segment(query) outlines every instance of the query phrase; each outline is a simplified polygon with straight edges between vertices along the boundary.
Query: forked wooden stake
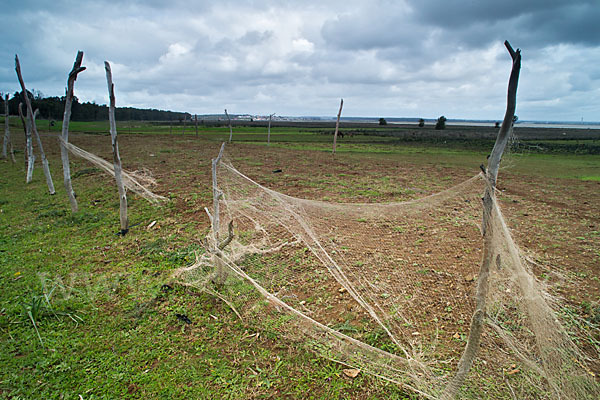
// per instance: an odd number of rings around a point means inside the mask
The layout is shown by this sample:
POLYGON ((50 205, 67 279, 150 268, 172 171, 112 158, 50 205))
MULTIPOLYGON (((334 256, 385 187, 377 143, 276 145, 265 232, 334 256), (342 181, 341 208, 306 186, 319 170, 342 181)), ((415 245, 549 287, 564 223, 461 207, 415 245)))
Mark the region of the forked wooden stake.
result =
POLYGON ((478 276, 476 296, 476 308, 472 318, 467 344, 458 365, 458 371, 443 392, 441 399, 448 400, 456 397, 466 378, 478 351, 486 312, 486 300, 489 287, 489 271, 493 260, 492 247, 493 234, 492 229, 492 214, 495 197, 494 191, 501 159, 511 133, 516 106, 516 96, 521 64, 521 54, 519 49, 514 50, 506 40, 505 45, 512 58, 512 67, 508 85, 507 104, 505 116, 494 146, 488 161, 488 167, 485 176, 487 183, 483 200, 483 208, 482 231, 484 239, 483 259, 478 276))
POLYGON ((74 213, 78 211, 78 206, 75 194, 72 187, 68 151, 65 143, 68 143, 69 124, 71 115, 72 103, 74 95, 74 85, 79 73, 85 70, 87 68, 81 66, 83 57, 83 51, 78 51, 73 67, 68 76, 67 82, 66 97, 60 141, 61 157, 63 168, 64 184, 70 203, 72 212, 74 213))
POLYGON ((126 192, 122 180, 122 166, 118 146, 115 113, 116 102, 114 92, 114 87, 110 65, 106 60, 105 62, 105 67, 107 83, 109 95, 109 116, 110 132, 112 141, 113 157, 113 161, 116 185, 117 185, 120 202, 120 223, 121 229, 120 234, 125 235, 128 231, 127 202, 126 192))
POLYGON ((340 106, 337 116, 336 126, 334 134, 333 149, 332 153, 335 154, 336 150, 336 146, 338 133, 339 129, 339 123, 343 105, 343 99, 341 99, 340 106))

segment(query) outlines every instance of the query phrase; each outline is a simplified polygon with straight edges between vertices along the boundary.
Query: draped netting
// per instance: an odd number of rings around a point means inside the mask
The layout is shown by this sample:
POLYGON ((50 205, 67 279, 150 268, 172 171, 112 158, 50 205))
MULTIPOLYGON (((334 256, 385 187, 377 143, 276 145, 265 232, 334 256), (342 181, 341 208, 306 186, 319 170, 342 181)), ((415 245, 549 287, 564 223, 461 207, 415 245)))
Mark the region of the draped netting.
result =
MULTIPOLYGON (((475 308, 475 294, 484 248, 480 226, 482 219, 482 196, 487 182, 482 174, 434 195, 412 201, 381 204, 345 204, 295 198, 264 187, 246 176, 225 159, 218 163, 216 172, 220 213, 218 231, 207 237, 207 250, 194 265, 178 270, 176 274, 180 282, 217 293, 243 317, 264 324, 290 342, 309 348, 324 357, 398 384, 426 398, 439 398, 456 373, 458 361, 464 350, 475 308), (232 227, 233 239, 227 237, 232 227)), ((600 391, 589 365, 591 354, 585 354, 573 343, 572 336, 584 333, 564 329, 556 311, 557 302, 535 276, 534 269, 552 267, 535 265, 515 244, 494 195, 488 246, 493 262, 490 270, 485 321, 479 352, 458 395, 462 398, 599 398, 600 391)))
MULTIPOLYGON (((165 197, 153 193, 148 187, 157 185, 149 170, 145 170, 131 172, 123 170, 121 172, 123 183, 126 189, 130 190, 154 204, 159 204, 167 200, 165 197)), ((114 165, 92 153, 84 150, 74 145, 59 138, 61 143, 74 155, 90 162, 114 177, 115 176, 114 165)))

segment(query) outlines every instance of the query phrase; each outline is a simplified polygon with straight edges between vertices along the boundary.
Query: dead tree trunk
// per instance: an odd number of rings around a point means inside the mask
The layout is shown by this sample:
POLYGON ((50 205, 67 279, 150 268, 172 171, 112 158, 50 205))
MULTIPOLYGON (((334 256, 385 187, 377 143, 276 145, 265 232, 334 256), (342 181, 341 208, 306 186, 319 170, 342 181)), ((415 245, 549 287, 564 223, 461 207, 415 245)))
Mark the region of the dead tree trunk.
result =
POLYGON ((74 85, 79 73, 85 70, 87 68, 81 66, 83 57, 83 51, 78 51, 73 67, 68 76, 67 84, 65 108, 63 117, 62 130, 60 138, 61 157, 63 168, 64 184, 71 206, 72 212, 74 213, 78 211, 78 206, 75 194, 72 187, 68 151, 65 143, 68 143, 69 124, 71 115, 72 102, 74 95, 74 85))
POLYGON ((275 114, 274 113, 269 115, 268 130, 268 139, 267 144, 270 145, 270 141, 271 127, 272 118, 275 114))
POLYGON ((35 120, 37 115, 39 114, 39 109, 36 109, 31 120, 32 129, 39 147, 40 153, 41 154, 43 170, 50 195, 55 195, 55 190, 52 179, 47 158, 44 151, 42 142, 38 132, 35 120))
POLYGON ((228 120, 229 130, 230 130, 229 143, 231 143, 232 139, 232 127, 231 120, 228 114, 227 109, 225 109, 225 114, 228 120))
POLYGON ((4 102, 5 114, 4 112, 5 118, 5 130, 3 146, 3 157, 7 159, 7 146, 9 150, 10 148, 10 153, 13 163, 17 163, 14 155, 14 151, 10 134, 10 129, 9 125, 10 119, 8 103, 9 97, 7 93, 5 96, 4 102))
POLYGON ((122 180, 122 166, 118 148, 116 123, 115 116, 115 112, 116 102, 114 92, 114 85, 112 81, 112 75, 110 65, 106 60, 105 63, 106 76, 108 88, 110 104, 109 105, 109 116, 110 132, 112 141, 113 157, 114 170, 115 174, 115 179, 118 190, 120 201, 120 215, 121 235, 125 235, 128 231, 127 202, 126 192, 122 180))
POLYGON ((507 104, 505 116, 495 144, 488 160, 488 166, 485 176, 487 182, 483 200, 483 208, 482 231, 484 242, 483 258, 478 277, 476 296, 476 308, 472 318, 467 344, 458 365, 458 371, 452 380, 445 389, 441 398, 446 399, 455 398, 459 390, 462 386, 477 354, 486 313, 486 302, 489 285, 488 277, 493 257, 492 251, 493 229, 493 209, 495 202, 495 189, 498 172, 502 156, 508 142, 512 128, 516 105, 516 96, 521 64, 521 58, 520 49, 514 50, 506 40, 505 45, 512 58, 512 67, 508 85, 507 104))
POLYGON ((333 149, 332 153, 335 154, 336 150, 337 139, 339 128, 339 123, 343 105, 343 99, 341 99, 340 106, 337 116, 336 126, 334 134, 333 149))
POLYGON ((24 127, 25 137, 25 148, 26 172, 26 183, 30 183, 32 179, 33 170, 34 168, 35 156, 33 152, 31 133, 31 128, 29 114, 26 119, 22 110, 22 103, 19 103, 18 112, 19 110, 19 115, 24 127))

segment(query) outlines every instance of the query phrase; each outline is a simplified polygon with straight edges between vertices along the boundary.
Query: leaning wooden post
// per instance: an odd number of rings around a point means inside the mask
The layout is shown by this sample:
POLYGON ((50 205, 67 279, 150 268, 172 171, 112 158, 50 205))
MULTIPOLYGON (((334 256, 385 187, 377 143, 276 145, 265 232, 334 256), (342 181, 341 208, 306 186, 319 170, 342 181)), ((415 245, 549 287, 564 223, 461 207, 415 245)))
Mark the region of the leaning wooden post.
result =
POLYGON ((498 172, 502 156, 508 142, 512 128, 516 107, 516 96, 521 63, 521 54, 519 49, 514 50, 506 40, 505 45, 512 57, 512 67, 508 85, 507 104, 505 116, 494 146, 488 160, 488 167, 485 173, 486 185, 483 201, 482 233, 484 240, 484 248, 482 262, 478 276, 476 296, 476 308, 472 318, 467 344, 458 365, 458 371, 445 389, 441 397, 443 400, 455 398, 463 384, 475 358, 478 350, 486 312, 486 302, 489 286, 489 272, 493 257, 492 249, 493 233, 493 209, 495 202, 495 189, 498 172))
POLYGON ((27 127, 27 122, 24 116, 22 109, 22 103, 20 102, 17 109, 18 109, 18 115, 21 121, 24 130, 24 134, 26 145, 26 147, 23 153, 24 153, 24 158, 25 168, 27 168, 28 155, 27 146, 27 138, 28 134, 27 127))
POLYGON ((268 130, 268 139, 267 144, 270 145, 270 141, 271 125, 272 118, 275 114, 274 113, 269 115, 268 130))
POLYGON ((332 153, 335 154, 336 150, 336 146, 338 133, 339 129, 339 123, 343 105, 343 99, 341 99, 340 106, 337 116, 336 126, 334 134, 333 149, 332 153))
MULTIPOLYGON (((27 113, 29 120, 29 128, 30 126, 28 149, 31 147, 31 154, 33 154, 31 139, 31 131, 35 135, 41 155, 43 169, 49 191, 51 195, 55 195, 55 191, 49 167, 47 159, 44 152, 42 142, 39 135, 35 121, 36 115, 40 110, 33 112, 31 102, 28 96, 21 70, 19 59, 17 55, 15 55, 15 67, 19 82, 23 92, 27 109, 27 113)), ((29 174, 29 167, 28 169, 28 182, 32 178, 29 174)), ((31 168, 31 174, 33 171, 33 162, 31 168)))
POLYGON ((39 114, 39 109, 36 109, 31 120, 32 129, 39 147, 40 153, 41 154, 43 170, 50 195, 55 195, 55 190, 49 167, 48 161, 45 154, 40 136, 38 132, 35 120, 37 115, 39 114))
POLYGON ((14 151, 12 143, 10 136, 10 131, 9 122, 10 118, 9 111, 9 96, 7 93, 5 96, 4 102, 5 114, 4 112, 5 118, 5 130, 3 146, 3 157, 7 159, 7 146, 10 150, 10 153, 13 163, 17 163, 14 155, 14 151))
POLYGON ((74 95, 74 84, 79 73, 85 70, 87 68, 81 66, 83 55, 83 51, 78 51, 73 67, 68 76, 67 84, 65 108, 63 117, 62 130, 60 138, 61 157, 63 168, 64 184, 70 203, 73 214, 78 211, 78 206, 75 194, 72 187, 68 151, 65 143, 68 143, 69 123, 71 115, 72 102, 74 95))
POLYGON ((22 103, 19 103, 18 109, 19 115, 23 125, 24 129, 26 142, 25 144, 26 148, 25 149, 26 172, 26 183, 30 183, 32 179, 33 170, 34 168, 35 156, 33 152, 32 142, 31 135, 31 128, 29 120, 29 114, 25 119, 22 108, 22 103))
POLYGON ((229 127, 230 133, 229 139, 229 143, 231 143, 232 139, 232 127, 231 120, 228 114, 227 109, 225 109, 225 114, 228 120, 229 127))
POLYGON ((109 117, 110 131, 112 142, 114 171, 115 175, 115 179, 118 190, 120 202, 120 223, 121 229, 120 234, 124 235, 128 232, 127 201, 126 193, 122 179, 122 166, 118 148, 116 123, 115 114, 115 104, 114 85, 112 81, 112 75, 110 65, 106 60, 105 62, 106 76, 110 102, 109 107, 109 117))

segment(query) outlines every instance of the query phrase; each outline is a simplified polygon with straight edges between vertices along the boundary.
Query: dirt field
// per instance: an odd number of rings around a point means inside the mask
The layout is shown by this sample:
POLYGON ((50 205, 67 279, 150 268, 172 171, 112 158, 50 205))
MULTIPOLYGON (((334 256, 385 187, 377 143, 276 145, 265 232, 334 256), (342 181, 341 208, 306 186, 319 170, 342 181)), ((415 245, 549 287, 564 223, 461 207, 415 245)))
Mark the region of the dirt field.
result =
MULTIPOLYGON (((459 165, 438 165, 436 156, 427 154, 420 155, 357 153, 347 154, 339 153, 334 157, 329 152, 303 151, 234 142, 226 148, 238 169, 256 181, 273 189, 292 196, 309 199, 345 202, 383 202, 400 201, 424 197, 465 181, 480 171, 475 156, 471 166, 462 159, 459 165), (382 188, 382 181, 391 182, 382 188), (272 173, 279 168, 283 173, 272 173)), ((555 165, 549 164, 544 175, 532 170, 530 176, 519 165, 520 160, 508 157, 509 168, 501 170, 498 182, 503 210, 519 246, 537 260, 563 268, 569 278, 577 281, 576 285, 564 285, 562 294, 569 304, 585 313, 589 305, 598 305, 600 289, 600 182, 553 177, 555 165)), ((177 137, 122 135, 120 140, 125 170, 149 168, 159 183, 156 192, 161 195, 175 197, 176 211, 173 216, 181 225, 194 224, 200 235, 210 228, 204 209, 210 202, 210 159, 218 153, 219 142, 177 137), (191 200, 193 194, 198 194, 197 200, 191 200)), ((76 135, 72 137, 72 143, 110 160, 110 143, 105 137, 76 135)))

